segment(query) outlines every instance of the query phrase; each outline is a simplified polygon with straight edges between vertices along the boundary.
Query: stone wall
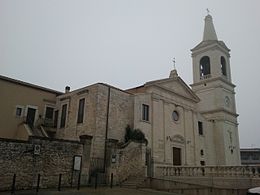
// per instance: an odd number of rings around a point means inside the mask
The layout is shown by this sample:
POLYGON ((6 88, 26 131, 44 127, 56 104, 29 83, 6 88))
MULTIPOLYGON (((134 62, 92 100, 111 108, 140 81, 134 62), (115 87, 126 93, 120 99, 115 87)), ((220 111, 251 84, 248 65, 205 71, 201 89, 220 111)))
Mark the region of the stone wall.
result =
POLYGON ((117 160, 115 164, 111 164, 111 166, 109 170, 110 174, 113 173, 115 178, 116 183, 119 184, 125 181, 130 177, 134 177, 138 178, 147 176, 146 175, 146 169, 145 160, 146 148, 145 144, 141 143, 130 142, 125 148, 119 149, 117 151, 117 160))
POLYGON ((62 174, 62 179, 61 186, 71 186, 72 182, 72 178, 77 176, 78 172, 73 171, 73 160, 75 155, 82 155, 83 151, 83 144, 77 141, 70 141, 55 139, 51 139, 36 137, 30 137, 28 141, 22 141, 6 139, 0 139, 0 182, 0 190, 7 190, 11 188, 12 183, 13 175, 16 174, 16 189, 29 189, 35 187, 37 183, 37 177, 39 173, 41 175, 40 186, 42 188, 53 187, 57 187, 58 184, 59 174, 62 174), (40 150, 39 154, 35 154, 34 149, 35 145, 40 145, 40 150))
POLYGON ((121 90, 105 84, 98 83, 93 85, 64 94, 57 98, 57 108, 59 111, 59 115, 58 126, 56 134, 56 138, 63 138, 73 140, 78 140, 80 135, 89 135, 93 137, 90 155, 92 159, 97 160, 103 163, 104 159, 105 143, 106 135, 108 139, 116 139, 124 142, 125 128, 128 124, 133 126, 133 100, 132 95, 121 90), (77 117, 79 105, 79 100, 85 97, 85 102, 83 122, 81 123, 77 123, 77 117), (63 104, 67 104, 67 111, 66 124, 64 128, 60 128, 61 109, 63 104))

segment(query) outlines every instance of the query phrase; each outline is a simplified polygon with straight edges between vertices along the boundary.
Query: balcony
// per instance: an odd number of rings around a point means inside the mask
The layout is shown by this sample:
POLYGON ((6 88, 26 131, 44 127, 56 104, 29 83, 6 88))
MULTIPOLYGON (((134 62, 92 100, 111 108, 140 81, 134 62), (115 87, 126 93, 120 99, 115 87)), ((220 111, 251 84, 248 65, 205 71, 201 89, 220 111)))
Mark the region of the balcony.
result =
POLYGON ((206 74, 208 75, 202 75, 200 76, 200 80, 203 80, 211 78, 211 74, 206 74))

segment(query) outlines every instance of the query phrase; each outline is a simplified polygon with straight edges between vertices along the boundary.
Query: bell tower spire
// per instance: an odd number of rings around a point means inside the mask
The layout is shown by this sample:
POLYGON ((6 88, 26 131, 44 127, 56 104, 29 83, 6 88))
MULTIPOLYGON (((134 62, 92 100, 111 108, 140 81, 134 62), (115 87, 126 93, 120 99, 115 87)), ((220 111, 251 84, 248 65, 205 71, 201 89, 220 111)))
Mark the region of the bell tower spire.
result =
POLYGON ((203 41, 216 40, 218 40, 216 32, 214 26, 212 16, 208 14, 205 18, 204 32, 203 35, 203 41))
POLYGON ((240 165, 240 157, 238 133, 238 127, 235 100, 235 86, 231 80, 230 55, 230 50, 223 41, 218 40, 214 26, 212 16, 208 14, 205 19, 203 38, 201 42, 196 47, 192 49, 193 71, 193 84, 191 85, 192 89, 201 100, 197 105, 197 109, 208 123, 208 125, 212 125, 212 132, 207 132, 212 135, 212 136, 215 147, 216 145, 214 157, 217 161, 217 165, 240 165))
POLYGON ((194 48, 192 49, 193 67, 193 82, 196 83, 206 80, 218 78, 222 78, 231 83, 231 76, 230 63, 229 59, 231 54, 229 54, 230 50, 223 41, 218 40, 216 32, 214 26, 212 16, 208 14, 205 18, 203 37, 202 41, 194 48))

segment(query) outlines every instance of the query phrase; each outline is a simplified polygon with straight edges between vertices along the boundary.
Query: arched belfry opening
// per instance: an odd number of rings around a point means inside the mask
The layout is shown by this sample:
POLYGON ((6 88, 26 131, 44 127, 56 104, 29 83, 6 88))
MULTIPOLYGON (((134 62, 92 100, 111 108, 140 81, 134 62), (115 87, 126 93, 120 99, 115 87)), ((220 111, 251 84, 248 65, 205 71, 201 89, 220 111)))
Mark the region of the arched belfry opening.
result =
POLYGON ((210 58, 207 56, 205 56, 201 58, 200 63, 200 79, 204 79, 209 78, 211 73, 210 70, 210 58))
POLYGON ((226 65, 226 61, 224 57, 222 55, 221 58, 221 66, 222 74, 225 76, 227 76, 226 65))

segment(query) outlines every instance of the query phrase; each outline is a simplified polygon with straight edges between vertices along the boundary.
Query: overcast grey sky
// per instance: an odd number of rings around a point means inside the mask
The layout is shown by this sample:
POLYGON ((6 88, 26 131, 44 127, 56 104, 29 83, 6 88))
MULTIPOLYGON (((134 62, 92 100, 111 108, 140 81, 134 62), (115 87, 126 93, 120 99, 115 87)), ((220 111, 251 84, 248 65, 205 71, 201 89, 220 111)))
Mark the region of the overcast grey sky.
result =
POLYGON ((258 87, 260 80, 260 66, 259 62, 260 50, 260 0, 142 0, 0 0, 0 74, 17 79, 62 91, 66 85, 71 86, 72 90, 97 82, 104 82, 123 89, 134 87, 142 84, 148 81, 168 77, 170 71, 173 67, 171 60, 176 56, 177 68, 179 74, 187 84, 192 84, 192 66, 190 49, 197 45, 202 39, 206 7, 210 10, 219 39, 224 41, 231 50, 231 66, 233 83, 237 85, 236 90, 236 98, 237 110, 240 115, 238 119, 239 123, 240 143, 241 147, 260 147, 260 130, 259 126, 260 94, 258 87))

